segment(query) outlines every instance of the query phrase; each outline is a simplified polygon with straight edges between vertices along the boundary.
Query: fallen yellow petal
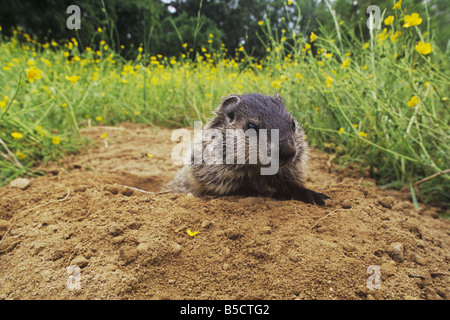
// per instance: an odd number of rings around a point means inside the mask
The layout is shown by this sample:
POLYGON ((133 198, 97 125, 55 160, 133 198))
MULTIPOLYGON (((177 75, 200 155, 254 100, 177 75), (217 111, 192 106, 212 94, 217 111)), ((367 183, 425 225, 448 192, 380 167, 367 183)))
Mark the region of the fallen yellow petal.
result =
POLYGON ((186 230, 186 231, 188 235, 192 237, 198 234, 200 232, 198 231, 193 232, 189 229, 186 230))

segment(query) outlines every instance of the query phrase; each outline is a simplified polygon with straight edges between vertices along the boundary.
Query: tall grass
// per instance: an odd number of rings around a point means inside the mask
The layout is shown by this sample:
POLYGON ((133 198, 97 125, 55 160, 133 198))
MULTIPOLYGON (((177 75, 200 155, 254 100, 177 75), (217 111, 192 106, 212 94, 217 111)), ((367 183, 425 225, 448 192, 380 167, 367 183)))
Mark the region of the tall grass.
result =
POLYGON ((0 178, 2 184, 20 175, 37 173, 31 168, 41 162, 56 160, 70 152, 74 152, 86 143, 81 137, 78 129, 91 125, 114 125, 124 121, 129 121, 173 128, 192 125, 193 120, 206 120, 225 94, 256 92, 268 94, 280 93, 285 100, 287 107, 306 129, 310 143, 334 155, 335 160, 342 165, 355 164, 375 178, 381 186, 396 188, 407 187, 426 177, 436 176, 411 188, 421 200, 449 202, 450 176, 444 173, 450 166, 449 112, 448 97, 450 80, 448 58, 433 42, 432 29, 424 32, 419 25, 404 28, 406 11, 388 8, 383 19, 391 15, 395 18, 391 24, 383 23, 380 30, 374 29, 369 40, 363 43, 358 31, 347 28, 345 21, 336 21, 336 29, 330 32, 323 28, 304 36, 287 16, 283 30, 272 30, 269 20, 261 21, 260 43, 266 48, 267 56, 261 60, 249 56, 250 48, 242 47, 230 54, 224 44, 219 51, 206 46, 195 56, 190 49, 192 44, 183 45, 180 38, 180 57, 148 56, 141 47, 135 60, 126 61, 112 51, 106 42, 102 42, 98 51, 90 50, 81 53, 75 39, 64 45, 38 43, 19 29, 11 39, 0 37, 0 178), (41 71, 42 77, 30 83, 25 75, 32 66, 41 71), (420 41, 431 44, 432 51, 428 54, 416 45, 420 41), (66 77, 77 76, 81 77, 72 83, 66 77))

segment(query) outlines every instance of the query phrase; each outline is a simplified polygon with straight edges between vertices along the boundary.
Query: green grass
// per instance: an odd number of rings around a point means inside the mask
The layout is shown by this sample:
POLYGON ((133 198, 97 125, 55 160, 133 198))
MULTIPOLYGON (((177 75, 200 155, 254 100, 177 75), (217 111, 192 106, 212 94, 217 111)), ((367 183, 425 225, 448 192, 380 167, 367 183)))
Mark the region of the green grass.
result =
MULTIPOLYGON (((280 93, 288 108, 306 130, 310 144, 335 155, 335 160, 342 165, 355 164, 375 178, 380 186, 401 188, 450 168, 449 109, 448 93, 450 81, 447 55, 434 45, 431 31, 423 32, 420 25, 407 28, 403 27, 404 11, 390 10, 385 14, 395 16, 393 24, 374 31, 371 38, 366 44, 342 22, 335 21, 337 28, 330 32, 320 28, 313 45, 318 52, 314 53, 307 47, 311 42, 310 35, 295 34, 287 22, 285 29, 272 32, 269 20, 261 23, 261 44, 267 48, 267 56, 262 59, 252 58, 245 47, 227 55, 225 44, 218 52, 205 47, 197 57, 180 43, 180 57, 147 57, 144 49, 134 61, 125 61, 102 43, 99 52, 90 51, 80 54, 75 41, 65 45, 39 44, 18 29, 11 39, 0 38, 0 185, 18 176, 37 173, 31 169, 39 163, 59 159, 68 153, 74 152, 87 143, 81 137, 79 129, 91 125, 115 125, 125 120, 172 128, 192 125, 194 120, 206 120, 225 94, 257 92, 268 94, 280 93), (26 74, 31 65, 42 71, 42 77, 29 84, 26 74), (415 45, 420 41, 431 44, 432 52, 428 54, 419 53, 415 45), (81 76, 74 84, 66 76, 81 76), (13 132, 21 133, 21 138, 11 136, 13 132), (419 99, 412 107, 413 96, 419 99), (74 58, 68 62, 69 51, 74 58)), ((450 174, 441 174, 415 187, 418 200, 449 204, 450 174)))

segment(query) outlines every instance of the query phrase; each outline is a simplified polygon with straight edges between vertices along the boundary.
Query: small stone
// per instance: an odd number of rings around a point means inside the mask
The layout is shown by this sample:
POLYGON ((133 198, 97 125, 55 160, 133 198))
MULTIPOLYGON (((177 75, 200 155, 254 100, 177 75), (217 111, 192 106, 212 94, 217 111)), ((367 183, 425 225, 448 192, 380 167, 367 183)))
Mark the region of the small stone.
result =
POLYGON ((402 243, 396 242, 390 245, 387 251, 387 252, 391 258, 395 261, 400 262, 404 260, 403 246, 402 243))
POLYGON ((212 222, 207 220, 206 220, 202 222, 201 227, 205 229, 209 228, 211 226, 212 222))
POLYGON ((7 220, 1 220, 0 218, 0 236, 3 236, 4 232, 6 232, 9 228, 11 225, 11 223, 7 220))
POLYGON ((343 209, 348 209, 352 208, 353 205, 351 201, 349 200, 344 200, 341 205, 343 209))
POLYGON ((111 235, 116 237, 117 236, 121 235, 123 233, 123 229, 120 227, 116 225, 115 225, 108 227, 108 233, 111 235))
POLYGON ((120 259, 124 261, 126 265, 132 262, 137 259, 138 255, 138 251, 134 248, 121 248, 119 251, 119 253, 120 259))
POLYGON ((117 236, 112 239, 113 244, 118 244, 122 243, 125 239, 125 237, 123 236, 117 236))
POLYGON ((418 255, 414 254, 412 254, 410 258, 410 260, 420 265, 426 265, 427 263, 426 259, 418 255))
POLYGON ((87 185, 78 185, 80 186, 75 186, 74 189, 75 192, 85 192, 88 187, 87 185))
POLYGON ((116 185, 107 185, 105 186, 105 190, 106 190, 113 194, 118 194, 119 190, 119 187, 116 185))
POLYGON ((168 284, 175 284, 176 280, 173 279, 169 279, 171 280, 168 280, 168 284))
POLYGON ((89 262, 84 256, 80 255, 71 260, 71 265, 76 265, 81 268, 83 268, 87 266, 89 262))
POLYGON ((392 209, 393 205, 394 205, 394 201, 392 197, 385 197, 380 200, 379 201, 382 206, 389 209, 392 209))
POLYGON ((171 245, 171 250, 170 250, 173 255, 178 255, 182 250, 182 249, 181 245, 175 242, 174 241, 171 245))
POLYGON ((271 234, 272 232, 272 228, 270 226, 267 226, 263 227, 260 233, 263 234, 271 234))
POLYGON ((30 185, 30 180, 23 178, 18 178, 10 182, 10 187, 14 188, 18 188, 24 190, 30 185))
POLYGON ((60 250, 56 250, 52 252, 50 256, 51 260, 55 261, 63 257, 64 254, 63 251, 60 250))
POLYGON ((243 236, 243 234, 237 230, 235 229, 229 229, 225 231, 225 236, 230 239, 233 240, 235 240, 243 236))

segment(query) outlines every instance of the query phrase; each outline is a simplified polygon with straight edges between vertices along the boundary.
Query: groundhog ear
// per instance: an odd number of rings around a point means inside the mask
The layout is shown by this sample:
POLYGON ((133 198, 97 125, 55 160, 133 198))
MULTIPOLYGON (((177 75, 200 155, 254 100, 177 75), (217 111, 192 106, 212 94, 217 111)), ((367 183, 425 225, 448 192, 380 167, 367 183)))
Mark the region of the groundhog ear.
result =
POLYGON ((221 105, 219 109, 226 117, 228 122, 232 122, 234 119, 235 111, 237 106, 240 102, 241 100, 240 96, 236 95, 228 95, 224 100, 221 105))
POLYGON ((282 97, 277 93, 277 95, 276 93, 274 97, 278 100, 284 103, 284 101, 282 97))

